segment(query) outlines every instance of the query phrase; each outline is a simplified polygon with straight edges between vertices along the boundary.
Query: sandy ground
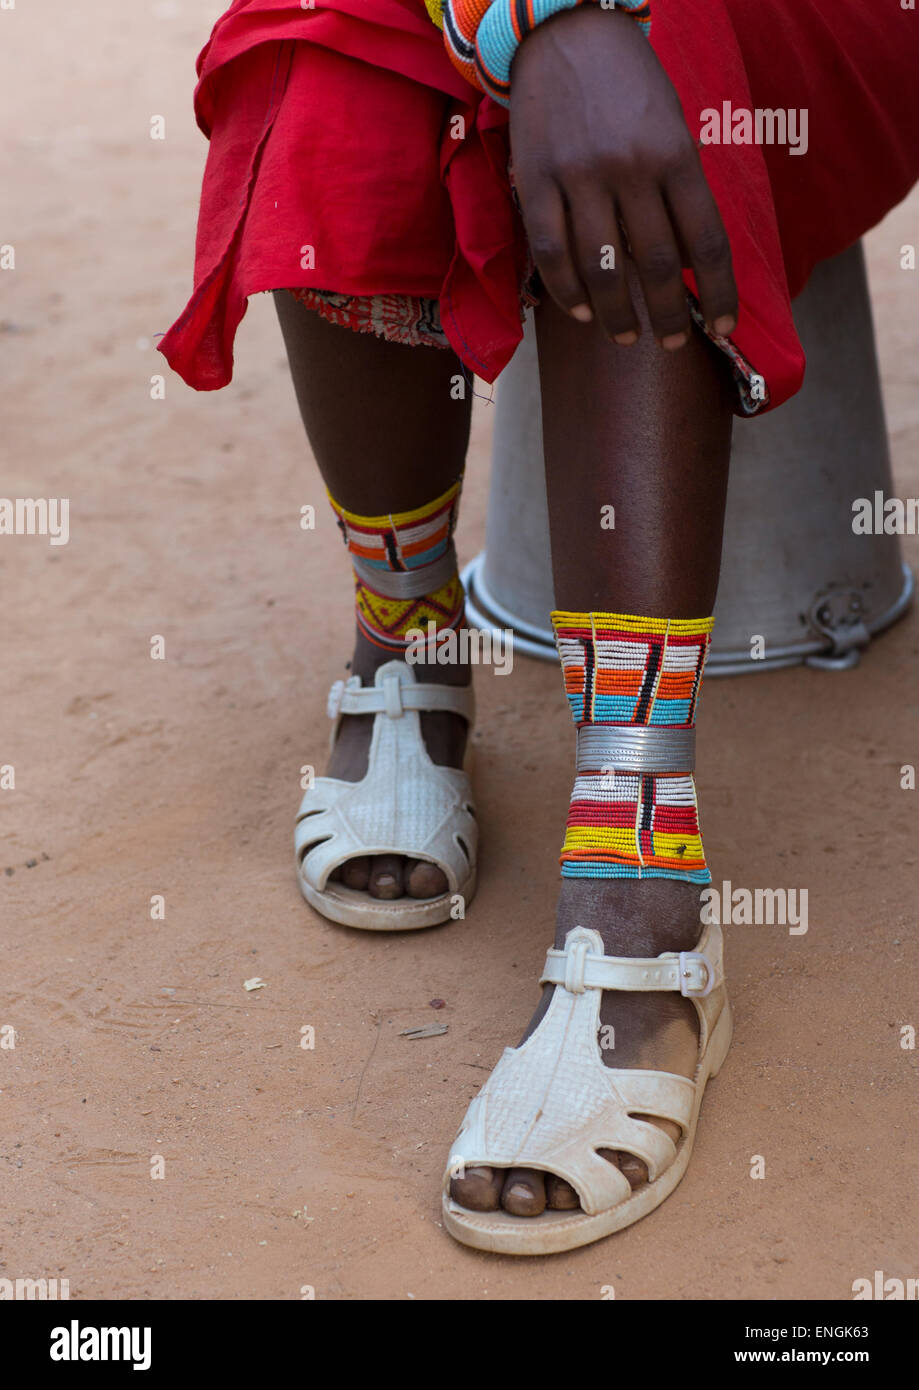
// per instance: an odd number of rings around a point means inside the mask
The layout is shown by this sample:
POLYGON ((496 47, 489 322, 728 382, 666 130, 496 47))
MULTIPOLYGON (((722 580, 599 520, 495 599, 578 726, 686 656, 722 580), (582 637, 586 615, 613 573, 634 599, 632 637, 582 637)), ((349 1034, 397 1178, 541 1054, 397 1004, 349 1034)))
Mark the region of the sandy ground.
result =
MULTIPOLYGON (((15 1049, 1 1048, 0 1277, 69 1277, 72 1297, 297 1299, 307 1284, 322 1298, 588 1299, 610 1285, 621 1298, 848 1298, 858 1276, 916 1276, 916 1053, 900 1049, 900 1027, 919 1022, 915 953, 917 796, 899 788, 899 766, 917 759, 917 615, 897 626, 847 675, 794 671, 709 682, 702 708, 700 788, 709 854, 719 880, 809 888, 810 932, 797 938, 769 926, 729 928, 729 969, 738 1020, 734 1052, 707 1096, 695 1159, 678 1193, 650 1218, 614 1238, 571 1255, 524 1263, 459 1248, 439 1227, 439 1174, 464 1106, 533 1006, 556 887, 555 855, 569 791, 570 730, 556 669, 520 660, 511 680, 478 679, 477 792, 485 831, 480 892, 467 921, 410 938, 369 937, 326 924, 302 903, 291 870, 291 832, 301 766, 323 759, 325 690, 344 657, 351 601, 344 559, 300 430, 270 301, 254 301, 239 340, 237 382, 225 393, 198 397, 170 376, 165 400, 151 400, 149 379, 163 367, 151 343, 185 303, 203 145, 189 114, 192 60, 221 4, 205 0, 124 5, 90 0, 54 10, 23 4, 0 14, 7 135, 0 149, 4 241, 16 245, 16 272, 3 274, 4 495, 71 497, 71 543, 56 549, 37 537, 0 541, 3 606, 1 763, 15 765, 15 789, 1 791, 2 1024, 15 1028, 15 1049), (408 1042, 399 1030, 439 1019, 448 1035, 408 1042), (534 833, 521 839, 510 808, 524 802, 534 833), (301 505, 317 506, 317 531, 298 529, 301 505), (151 116, 165 116, 167 140, 149 139, 151 116), (766 1180, 750 1180, 751 1156, 766 1158, 766 1180), (166 661, 150 660, 153 635, 165 637, 166 661), (154 894, 165 895, 165 921, 150 920, 154 894), (302 1026, 315 1028, 315 1049, 300 1047, 302 1026)), ((900 242, 918 240, 917 196, 868 239, 899 493, 919 489, 918 283, 896 270, 900 242)), ((463 560, 482 545, 489 410, 478 418, 459 543, 463 560)))

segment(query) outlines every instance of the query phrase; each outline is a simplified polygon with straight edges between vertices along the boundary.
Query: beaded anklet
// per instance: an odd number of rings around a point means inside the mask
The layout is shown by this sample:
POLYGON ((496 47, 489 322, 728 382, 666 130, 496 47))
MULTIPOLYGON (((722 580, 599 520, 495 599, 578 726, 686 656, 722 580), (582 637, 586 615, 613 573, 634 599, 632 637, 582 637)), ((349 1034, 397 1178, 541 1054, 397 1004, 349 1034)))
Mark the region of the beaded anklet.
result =
POLYGON ((714 619, 659 619, 617 614, 553 612, 551 616, 573 719, 578 726, 577 769, 561 859, 563 878, 671 878, 702 884, 710 882, 700 834, 694 777, 695 712, 714 619))
POLYGON ((396 654, 403 654, 409 644, 406 634, 415 628, 446 635, 460 626, 464 615, 464 590, 459 577, 453 539, 461 487, 461 480, 428 504, 405 512, 367 518, 348 511, 328 496, 352 559, 355 576, 356 617, 360 630, 372 643, 396 654))
MULTIPOLYGON (((602 3, 602 0, 443 0, 441 7, 441 23, 448 55, 465 79, 487 93, 500 104, 508 107, 510 100, 510 71, 517 50, 524 37, 538 25, 554 15, 585 3, 602 3)), ((615 8, 623 9, 638 23, 645 36, 650 35, 651 13, 649 0, 616 0, 615 8)), ((435 7, 429 3, 428 9, 436 23, 435 7)))

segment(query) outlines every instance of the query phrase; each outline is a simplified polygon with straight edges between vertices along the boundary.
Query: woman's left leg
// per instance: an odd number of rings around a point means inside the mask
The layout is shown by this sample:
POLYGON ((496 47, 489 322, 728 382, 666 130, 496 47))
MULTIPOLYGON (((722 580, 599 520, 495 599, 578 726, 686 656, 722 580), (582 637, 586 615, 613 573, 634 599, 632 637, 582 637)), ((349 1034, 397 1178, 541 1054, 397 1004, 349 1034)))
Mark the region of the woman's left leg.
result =
MULTIPOLYGON (((547 298, 536 312, 554 584, 557 607, 571 614, 637 615, 652 619, 704 619, 712 613, 718 583, 732 422, 730 373, 725 360, 696 333, 679 353, 663 353, 654 340, 636 284, 632 291, 644 330, 634 347, 616 347, 596 324, 579 325, 547 298), (615 529, 600 525, 609 504, 615 508, 615 529)), ((574 852, 566 861, 557 914, 556 948, 563 948, 567 932, 579 925, 600 932, 607 955, 643 957, 695 948, 701 933, 698 869, 694 881, 667 877, 592 877, 590 857, 574 852)), ((693 1077, 698 1056, 698 1025, 691 1000, 671 993, 606 993, 602 995, 601 1022, 614 1028, 615 1047, 602 1053, 607 1065, 667 1071, 693 1077)), ((534 1169, 476 1168, 453 1180, 450 1193, 461 1205, 478 1210, 504 1209, 518 1216, 537 1216, 547 1204, 558 1209, 579 1205, 570 1185, 534 1169)), ((645 1179, 644 1165, 631 1155, 607 1153, 634 1186, 645 1179)), ((529 1036, 547 1010, 554 988, 548 986, 525 1035, 529 1036)), ((680 1132, 672 1121, 657 1122, 675 1140, 680 1132)), ((569 826, 579 819, 573 803, 569 826)))

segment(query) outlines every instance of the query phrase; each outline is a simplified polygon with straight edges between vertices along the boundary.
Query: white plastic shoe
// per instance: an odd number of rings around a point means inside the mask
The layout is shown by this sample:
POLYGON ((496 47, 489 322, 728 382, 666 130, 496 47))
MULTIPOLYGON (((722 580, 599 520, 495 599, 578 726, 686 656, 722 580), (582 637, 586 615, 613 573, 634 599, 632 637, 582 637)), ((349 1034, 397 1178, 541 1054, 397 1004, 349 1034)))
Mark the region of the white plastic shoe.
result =
POLYGON ((359 676, 335 682, 330 691, 329 714, 333 721, 333 744, 342 715, 375 714, 366 775, 359 783, 321 776, 305 794, 297 816, 295 842, 298 877, 303 896, 318 912, 337 923, 370 930, 410 930, 434 925, 460 915, 475 894, 477 830, 469 778, 464 771, 434 764, 424 746, 419 712, 445 711, 463 716, 471 726, 474 716, 473 688, 418 683, 413 667, 394 659, 377 668, 374 685, 364 687, 359 676), (447 880, 447 892, 434 899, 401 898, 383 901, 328 878, 334 869, 353 857, 393 854, 431 862, 441 869, 447 880))
POLYGON ((721 926, 708 926, 694 952, 665 953, 654 959, 607 957, 599 932, 578 927, 568 933, 564 951, 549 950, 542 982, 556 985, 549 1007, 537 1027, 520 1047, 506 1050, 485 1085, 471 1103, 448 1160, 444 1183, 443 1211, 445 1228, 459 1241, 479 1249, 511 1254, 543 1254, 578 1248, 629 1225, 658 1207, 681 1181, 690 1160, 701 1103, 707 1081, 719 1071, 731 1043, 732 1017, 724 983, 721 926), (601 995, 604 990, 678 991, 694 1002, 700 1031, 698 1063, 694 1080, 665 1071, 608 1068, 598 1046, 601 995), (546 1211, 537 1217, 518 1217, 505 1212, 478 1212, 462 1207, 450 1196, 450 1181, 471 1166, 539 1169, 567 1180, 579 1195, 581 1211, 546 1211), (637 1156, 646 1164, 650 1180, 633 1191, 622 1172, 596 1152, 600 1149, 622 1150, 637 1156), (642 1115, 671 1120, 683 1131, 676 1144, 642 1115))

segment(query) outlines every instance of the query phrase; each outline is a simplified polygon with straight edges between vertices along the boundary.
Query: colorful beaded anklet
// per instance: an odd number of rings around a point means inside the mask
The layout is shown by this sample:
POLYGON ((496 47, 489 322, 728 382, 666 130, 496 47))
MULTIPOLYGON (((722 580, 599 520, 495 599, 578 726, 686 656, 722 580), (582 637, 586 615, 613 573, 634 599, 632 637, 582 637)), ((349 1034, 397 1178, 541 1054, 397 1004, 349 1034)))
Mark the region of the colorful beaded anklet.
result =
POLYGON ((399 655, 408 647, 407 633, 415 629, 428 630, 433 621, 437 633, 446 635, 461 625, 464 613, 464 590, 458 574, 453 538, 462 480, 431 502, 409 511, 367 518, 348 511, 328 496, 352 559, 355 576, 356 615, 360 631, 375 645, 399 655))
POLYGON ((702 884, 710 882, 700 834, 694 777, 695 712, 714 619, 659 619, 617 614, 553 612, 551 616, 573 719, 578 727, 577 768, 561 859, 563 877, 670 878, 702 884))

